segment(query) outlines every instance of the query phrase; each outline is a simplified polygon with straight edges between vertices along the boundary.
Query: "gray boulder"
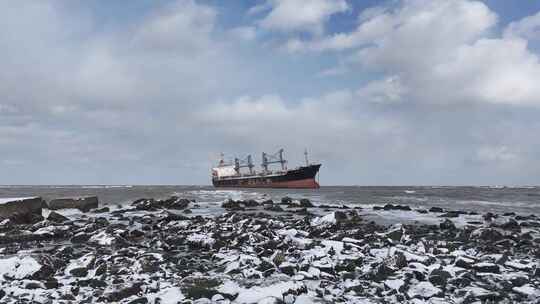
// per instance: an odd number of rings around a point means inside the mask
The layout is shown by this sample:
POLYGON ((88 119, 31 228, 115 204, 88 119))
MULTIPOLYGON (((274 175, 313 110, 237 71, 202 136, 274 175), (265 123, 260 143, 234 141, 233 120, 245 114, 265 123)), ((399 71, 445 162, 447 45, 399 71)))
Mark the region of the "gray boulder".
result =
POLYGON ((98 198, 95 196, 90 196, 88 197, 62 198, 54 199, 48 202, 48 208, 52 210, 64 209, 69 208, 78 209, 84 212, 88 212, 92 209, 98 208, 98 198))
POLYGON ((27 198, 0 198, 0 219, 9 219, 16 223, 32 223, 36 221, 36 219, 42 219, 41 215, 42 211, 42 201, 43 201, 41 197, 31 197, 27 198))

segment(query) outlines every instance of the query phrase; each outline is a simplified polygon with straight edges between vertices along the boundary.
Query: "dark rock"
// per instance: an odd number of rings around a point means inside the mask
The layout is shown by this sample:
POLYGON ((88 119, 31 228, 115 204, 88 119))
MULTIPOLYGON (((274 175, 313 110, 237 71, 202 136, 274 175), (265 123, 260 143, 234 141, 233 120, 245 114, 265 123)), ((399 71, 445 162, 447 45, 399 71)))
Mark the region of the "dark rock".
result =
POLYGON ((386 233, 385 236, 396 242, 398 242, 401 240, 403 233, 404 232, 400 229, 396 229, 386 233))
POLYGON ((477 271, 477 272, 486 273, 496 273, 496 274, 500 273, 500 269, 498 265, 490 263, 481 263, 473 265, 473 269, 477 271))
POLYGON ((399 251, 398 250, 395 254, 395 264, 398 269, 401 269, 407 266, 408 264, 408 262, 403 252, 399 251))
POLYGON ((47 280, 44 283, 45 288, 50 289, 56 289, 60 287, 61 285, 56 278, 51 278, 47 280))
POLYGON ((296 271, 296 267, 295 267, 291 264, 284 264, 286 265, 281 265, 279 266, 279 270, 283 273, 284 273, 290 276, 294 276, 296 271))
POLYGON ((439 217, 448 218, 455 218, 460 217, 458 216, 462 213, 458 211, 449 211, 440 215, 439 216, 439 217))
POLYGON ((75 268, 69 271, 71 275, 75 276, 76 277, 85 277, 88 273, 88 269, 84 267, 78 267, 80 268, 75 268))
POLYGON ((284 211, 283 208, 282 208, 278 205, 273 205, 271 206, 265 207, 264 210, 276 212, 282 212, 284 211))
POLYGON ((517 221, 513 219, 507 219, 509 220, 500 226, 500 227, 507 230, 519 230, 521 229, 517 221))
POLYGON ((345 212, 341 211, 335 211, 334 214, 335 220, 336 218, 337 223, 343 222, 343 221, 347 220, 347 216, 345 212))
POLYGON ((93 209, 98 208, 98 198, 95 196, 91 196, 87 197, 67 198, 61 198, 52 200, 48 202, 49 209, 54 210, 70 208, 77 209, 81 210, 83 212, 87 212, 93 209))
POLYGON ((92 212, 97 213, 105 213, 110 212, 110 208, 108 207, 104 207, 102 208, 96 209, 92 212))
POLYGON ((246 200, 241 203, 246 207, 255 207, 260 205, 257 201, 250 199, 252 200, 246 200))
POLYGON ((486 242, 494 242, 502 240, 504 237, 501 232, 492 228, 481 228, 479 229, 474 231, 473 234, 475 236, 480 240, 486 242))
POLYGON ((314 207, 314 206, 309 199, 303 198, 299 201, 301 207, 306 208, 310 208, 314 207))
POLYGON ((429 210, 429 212, 440 213, 444 212, 443 208, 439 207, 431 207, 429 210))
POLYGON ((444 221, 440 223, 440 229, 447 230, 455 230, 456 228, 456 227, 452 220, 446 219, 444 221))
POLYGON ((169 198, 164 200, 158 201, 157 203, 160 207, 168 209, 173 209, 182 210, 188 207, 190 203, 191 202, 187 199, 178 197, 179 196, 173 196, 169 198))
POLYGON ((26 283, 24 287, 26 289, 38 289, 42 288, 41 284, 40 284, 37 282, 29 281, 31 282, 26 283))
POLYGON ((179 221, 185 220, 189 220, 189 218, 185 216, 167 211, 165 210, 163 210, 161 214, 160 212, 161 220, 162 222, 179 221))
POLYGON ((85 280, 81 280, 77 281, 77 285, 81 287, 82 287, 103 288, 108 286, 107 282, 103 280, 94 278, 92 278, 85 280))
POLYGON ((514 287, 520 287, 530 282, 528 278, 524 276, 518 276, 520 275, 513 277, 510 280, 510 281, 514 287))
POLYGON ((1 199, 6 201, 0 205, 0 219, 9 219, 14 224, 30 224, 35 223, 43 219, 41 215, 42 211, 42 204, 43 200, 39 197, 32 198, 20 199, 14 198, 13 202, 8 199, 1 199))
POLYGON ((133 301, 128 302, 128 304, 144 304, 148 303, 148 299, 145 297, 140 297, 140 298, 132 300, 133 301))
POLYGON ((182 289, 182 293, 188 298, 194 299, 205 298, 209 299, 213 296, 218 293, 216 289, 221 283, 218 279, 202 278, 194 278, 189 280, 185 280, 182 289))
POLYGON ((101 276, 105 274, 106 274, 107 270, 107 264, 105 263, 103 263, 98 266, 97 267, 95 273, 96 276, 101 276))
POLYGON ((54 222, 61 223, 69 220, 68 218, 54 211, 51 211, 47 218, 47 220, 54 222))
POLYGON ((417 209, 416 211, 419 213, 423 214, 427 214, 428 212, 428 210, 424 209, 417 209))
POLYGON ((142 237, 146 234, 145 233, 137 229, 133 229, 135 230, 130 231, 130 236, 137 238, 142 237))
POLYGON ((514 216, 517 214, 514 212, 506 212, 508 213, 504 213, 503 216, 514 216))
POLYGON ((459 258, 457 258, 454 264, 455 266, 467 269, 471 269, 472 267, 473 262, 471 262, 467 259, 459 258))
POLYGON ((243 210, 245 209, 241 206, 239 201, 235 201, 231 199, 228 200, 222 204, 222 208, 233 210, 243 210))
POLYGON ((484 220, 489 222, 498 217, 494 214, 490 212, 487 213, 482 216, 482 217, 484 220))
POLYGON ((405 205, 399 205, 387 204, 381 209, 386 210, 397 210, 406 211, 410 211, 412 210, 409 206, 405 205))
POLYGON ((105 300, 111 302, 118 302, 123 299, 133 296, 137 295, 142 292, 141 287, 142 283, 136 283, 132 285, 109 293, 104 296, 105 300))
POLYGON ((291 204, 293 200, 291 200, 293 199, 287 196, 286 196, 282 198, 281 201, 282 204, 291 204))
POLYGON ((429 274, 428 279, 433 285, 440 286, 446 286, 448 279, 452 277, 450 273, 446 271, 441 268, 437 269, 435 269, 429 274))
POLYGON ((75 235, 69 240, 73 243, 82 243, 86 242, 90 239, 91 235, 89 234, 83 233, 79 233, 75 235))
POLYGON ((375 281, 380 282, 386 279, 394 273, 394 270, 383 263, 379 264, 381 265, 378 265, 371 275, 371 279, 375 281))

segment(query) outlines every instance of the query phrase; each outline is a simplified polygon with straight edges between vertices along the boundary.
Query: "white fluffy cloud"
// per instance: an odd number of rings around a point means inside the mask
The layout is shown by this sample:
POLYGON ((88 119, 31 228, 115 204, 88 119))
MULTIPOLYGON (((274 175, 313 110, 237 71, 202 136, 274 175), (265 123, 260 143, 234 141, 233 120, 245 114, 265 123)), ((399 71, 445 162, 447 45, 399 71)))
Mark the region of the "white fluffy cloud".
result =
POLYGON ((524 38, 528 40, 536 40, 540 39, 540 11, 534 15, 526 17, 520 20, 510 23, 507 27, 504 32, 504 37, 520 37, 524 38))
POLYGON ((324 29, 324 23, 334 14, 346 11, 348 6, 345 0, 313 0, 309 1, 299 0, 268 0, 263 5, 253 8, 251 12, 257 12, 269 10, 268 14, 259 22, 260 26, 266 29, 288 32, 302 31, 316 33, 322 33, 324 29))
MULTIPOLYGON (((534 37, 538 15, 529 17, 509 25, 503 36, 499 37, 494 33, 497 17, 483 2, 468 0, 437 0, 433 1, 421 0, 406 0, 399 7, 371 9, 368 14, 363 14, 355 31, 348 33, 340 33, 307 41, 290 41, 287 48, 292 51, 341 51, 349 49, 355 52, 351 59, 362 68, 399 76, 401 92, 408 91, 402 97, 408 101, 431 103, 452 103, 473 102, 508 104, 540 105, 540 89, 535 83, 540 76, 540 63, 537 55, 528 49, 527 42, 523 37, 534 37)), ((387 96, 393 96, 396 88, 389 86, 383 87, 379 85, 377 89, 385 91, 387 96)), ((366 91, 373 90, 373 83, 362 90, 366 91)), ((380 98, 379 93, 374 98, 380 98)))

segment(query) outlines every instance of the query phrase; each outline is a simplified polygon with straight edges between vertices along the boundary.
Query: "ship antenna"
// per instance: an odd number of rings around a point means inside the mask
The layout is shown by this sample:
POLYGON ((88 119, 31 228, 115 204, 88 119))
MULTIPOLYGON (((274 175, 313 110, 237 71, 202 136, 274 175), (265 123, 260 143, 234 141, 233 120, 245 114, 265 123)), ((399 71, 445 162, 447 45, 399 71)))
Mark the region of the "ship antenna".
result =
POLYGON ((304 152, 306 164, 306 166, 309 166, 308 154, 307 147, 304 152))
POLYGON ((224 161, 224 153, 222 152, 221 151, 220 156, 219 166, 223 166, 225 162, 224 161))

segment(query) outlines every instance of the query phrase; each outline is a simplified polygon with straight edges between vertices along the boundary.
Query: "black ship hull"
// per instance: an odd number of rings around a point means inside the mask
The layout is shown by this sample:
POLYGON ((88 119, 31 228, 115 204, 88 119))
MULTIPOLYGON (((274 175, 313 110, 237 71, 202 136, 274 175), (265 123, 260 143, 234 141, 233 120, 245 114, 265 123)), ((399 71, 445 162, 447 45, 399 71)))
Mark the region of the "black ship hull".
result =
POLYGON ((246 176, 239 176, 219 178, 213 178, 212 182, 215 187, 247 188, 293 188, 316 189, 320 187, 315 178, 322 164, 315 164, 312 165, 301 167, 280 173, 272 174, 261 174, 246 176))

